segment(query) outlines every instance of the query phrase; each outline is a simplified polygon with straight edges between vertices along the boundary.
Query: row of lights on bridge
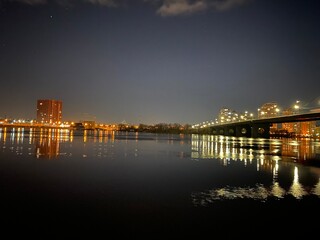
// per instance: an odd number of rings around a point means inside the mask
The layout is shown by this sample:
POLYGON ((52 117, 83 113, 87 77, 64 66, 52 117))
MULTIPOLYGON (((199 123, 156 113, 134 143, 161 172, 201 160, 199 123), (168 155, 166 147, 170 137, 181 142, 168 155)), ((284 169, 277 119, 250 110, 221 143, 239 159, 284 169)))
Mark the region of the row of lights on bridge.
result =
MULTIPOLYGON (((225 124, 231 122, 240 122, 244 121, 251 120, 255 119, 253 113, 248 114, 248 110, 247 112, 246 110, 244 115, 240 115, 240 119, 236 117, 228 118, 226 118, 223 116, 220 117, 220 121, 217 117, 215 120, 208 121, 204 121, 204 122, 192 125, 192 128, 203 128, 217 124, 225 124)), ((300 102, 298 99, 293 106, 294 112, 297 114, 300 108, 300 102)), ((258 118, 268 113, 267 111, 261 111, 260 107, 259 109, 258 107, 258 118)), ((280 113, 280 109, 276 104, 273 106, 277 115, 280 113)), ((269 107, 268 110, 270 110, 269 107)), ((228 113, 231 114, 231 112, 228 113)), ((235 115, 238 116, 238 114, 235 115)))

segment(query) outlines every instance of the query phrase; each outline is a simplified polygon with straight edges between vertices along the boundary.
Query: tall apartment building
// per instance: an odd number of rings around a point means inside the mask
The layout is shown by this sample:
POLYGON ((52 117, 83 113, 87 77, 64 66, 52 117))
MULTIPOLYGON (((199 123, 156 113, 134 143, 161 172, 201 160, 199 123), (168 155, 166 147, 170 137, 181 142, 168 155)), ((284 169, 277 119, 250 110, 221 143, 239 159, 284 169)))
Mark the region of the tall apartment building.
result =
POLYGON ((235 121, 238 120, 238 114, 236 113, 237 112, 226 107, 224 107, 220 109, 218 117, 220 122, 222 123, 235 121))
POLYGON ((267 118, 274 117, 278 116, 278 115, 280 111, 278 107, 278 104, 274 102, 270 102, 262 105, 258 110, 258 117, 259 119, 263 118, 267 118))
POLYGON ((41 100, 37 100, 37 122, 40 123, 47 123, 51 124, 56 123, 61 123, 62 115, 62 101, 58 100, 44 99, 39 99, 41 100))

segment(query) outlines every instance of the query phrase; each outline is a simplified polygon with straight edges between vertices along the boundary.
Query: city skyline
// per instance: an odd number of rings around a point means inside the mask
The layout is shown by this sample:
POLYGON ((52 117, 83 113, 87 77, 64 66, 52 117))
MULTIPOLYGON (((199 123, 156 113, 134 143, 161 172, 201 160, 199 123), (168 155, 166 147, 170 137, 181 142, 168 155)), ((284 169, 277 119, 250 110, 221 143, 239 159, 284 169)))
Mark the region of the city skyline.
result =
POLYGON ((247 111, 256 112, 257 108, 267 102, 276 102, 284 106, 289 106, 296 100, 311 101, 319 96, 320 82, 320 32, 317 27, 320 20, 320 1, 294 1, 238 0, 209 1, 203 0, 191 1, 183 0, 89 1, 0 0, 0 76, 2 88, 0 100, 0 117, 35 118, 35 105, 37 99, 60 99, 64 104, 63 119, 86 120, 94 119, 98 122, 123 122, 152 124, 162 122, 195 123, 215 118, 221 107, 226 106, 241 112, 247 111))
POLYGON ((82 119, 69 119, 63 118, 62 101, 58 99, 37 99, 36 101, 35 116, 28 118, 22 116, 20 118, 8 116, 0 116, 0 120, 11 121, 18 121, 29 122, 58 125, 71 122, 75 122, 79 123, 89 121, 98 124, 126 124, 133 125, 144 124, 148 125, 167 124, 197 125, 205 124, 209 122, 216 123, 221 120, 221 116, 228 116, 228 118, 235 114, 237 118, 229 121, 238 121, 250 119, 257 119, 267 117, 272 117, 272 112, 270 116, 268 112, 272 111, 279 116, 286 115, 311 113, 320 112, 320 97, 318 97, 309 102, 297 100, 292 104, 288 106, 284 106, 275 102, 268 102, 261 105, 263 106, 256 106, 256 111, 251 112, 247 111, 240 112, 236 110, 225 106, 221 107, 217 113, 210 119, 205 119, 199 123, 173 122, 158 122, 150 123, 140 122, 136 123, 128 122, 124 120, 120 122, 100 122, 90 116, 82 119), (261 117, 262 111, 266 111, 266 115, 261 117), (267 109, 270 104, 273 105, 271 109, 267 109))

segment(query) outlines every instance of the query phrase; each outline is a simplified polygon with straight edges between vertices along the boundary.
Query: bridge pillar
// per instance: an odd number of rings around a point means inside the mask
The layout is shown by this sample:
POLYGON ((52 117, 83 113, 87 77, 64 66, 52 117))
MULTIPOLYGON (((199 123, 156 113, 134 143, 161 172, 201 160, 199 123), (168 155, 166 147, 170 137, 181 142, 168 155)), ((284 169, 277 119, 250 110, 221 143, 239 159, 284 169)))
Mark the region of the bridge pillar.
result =
POLYGON ((219 129, 218 127, 218 135, 225 135, 225 128, 224 127, 220 127, 219 129))
POLYGON ((217 127, 210 128, 213 130, 211 131, 213 135, 218 135, 219 134, 219 130, 218 127, 217 127))
POLYGON ((270 124, 268 123, 257 123, 252 125, 252 130, 251 137, 254 138, 270 138, 270 124))

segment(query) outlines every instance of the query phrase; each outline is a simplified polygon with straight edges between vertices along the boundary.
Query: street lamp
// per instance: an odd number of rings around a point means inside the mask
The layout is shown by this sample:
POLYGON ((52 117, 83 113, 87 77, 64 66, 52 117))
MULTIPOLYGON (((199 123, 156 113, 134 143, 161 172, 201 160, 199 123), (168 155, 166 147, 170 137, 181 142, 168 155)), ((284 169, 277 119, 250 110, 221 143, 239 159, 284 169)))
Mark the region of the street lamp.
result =
POLYGON ((299 104, 300 102, 301 101, 297 100, 294 106, 295 112, 296 113, 298 113, 300 108, 299 104))

